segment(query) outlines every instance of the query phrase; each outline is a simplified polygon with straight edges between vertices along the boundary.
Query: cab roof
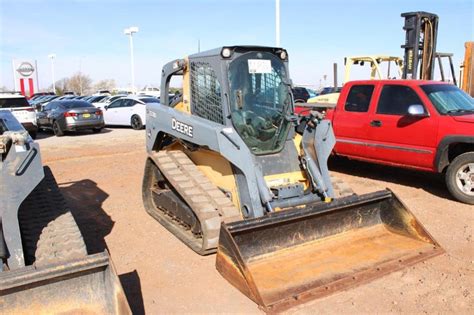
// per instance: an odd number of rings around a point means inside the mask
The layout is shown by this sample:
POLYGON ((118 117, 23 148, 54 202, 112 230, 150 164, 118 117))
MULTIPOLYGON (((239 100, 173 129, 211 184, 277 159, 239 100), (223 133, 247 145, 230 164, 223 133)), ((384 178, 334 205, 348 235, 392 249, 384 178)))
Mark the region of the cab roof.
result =
POLYGON ((223 46, 209 50, 189 55, 190 58, 196 58, 209 57, 213 56, 220 55, 223 48, 229 48, 232 50, 238 49, 252 51, 254 50, 259 51, 278 51, 284 49, 282 48, 268 46, 264 46, 244 45, 237 45, 235 46, 223 46))

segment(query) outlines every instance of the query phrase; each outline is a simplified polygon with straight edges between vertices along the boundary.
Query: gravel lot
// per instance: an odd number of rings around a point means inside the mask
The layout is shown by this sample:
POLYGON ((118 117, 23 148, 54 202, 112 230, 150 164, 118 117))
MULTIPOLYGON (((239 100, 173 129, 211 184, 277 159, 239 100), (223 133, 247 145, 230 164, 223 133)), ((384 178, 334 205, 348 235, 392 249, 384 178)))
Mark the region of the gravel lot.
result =
MULTIPOLYGON (((44 164, 50 166, 70 206, 84 236, 90 253, 100 252, 107 248, 110 252, 132 308, 135 314, 194 313, 261 313, 257 306, 225 281, 215 269, 215 255, 202 257, 195 254, 163 228, 159 223, 145 213, 141 198, 141 183, 146 155, 145 148, 145 132, 122 128, 104 130, 101 134, 86 133, 72 134, 59 138, 47 133, 40 133, 38 139, 44 164)), ((330 163, 331 170, 349 184, 357 193, 365 193, 389 187, 401 198, 430 233, 447 250, 445 254, 354 289, 311 302, 289 310, 289 314, 340 313, 471 313, 474 308, 474 252, 473 239, 474 207, 453 201, 446 191, 442 178, 436 175, 337 159, 330 163)))

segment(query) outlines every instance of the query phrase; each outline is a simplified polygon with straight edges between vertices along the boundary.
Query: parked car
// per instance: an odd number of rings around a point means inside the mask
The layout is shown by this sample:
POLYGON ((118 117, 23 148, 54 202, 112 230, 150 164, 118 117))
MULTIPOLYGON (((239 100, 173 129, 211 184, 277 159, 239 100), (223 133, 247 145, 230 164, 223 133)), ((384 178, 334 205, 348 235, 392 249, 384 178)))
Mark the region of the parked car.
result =
POLYGON ((50 102, 60 97, 56 95, 49 95, 30 101, 30 105, 32 105, 36 110, 40 110, 42 106, 46 105, 50 102))
POLYGON ((415 169, 444 174, 447 187, 454 198, 465 203, 474 204, 474 99, 454 85, 432 81, 410 80, 370 80, 349 82, 344 85, 335 108, 328 111, 327 116, 332 122, 337 141, 334 150, 336 155, 377 163, 415 169))
POLYGON ((103 99, 107 97, 109 95, 104 94, 102 95, 93 95, 83 99, 84 100, 92 104, 93 103, 98 102, 103 99))
POLYGON ((96 93, 93 94, 93 96, 105 95, 106 96, 111 95, 110 91, 108 90, 97 90, 96 93))
POLYGON ((107 96, 99 101, 95 102, 92 102, 92 105, 99 108, 103 110, 104 109, 106 105, 108 105, 114 101, 121 98, 128 96, 129 95, 119 94, 121 95, 107 96))
POLYGON ((342 87, 336 87, 338 88, 330 87, 324 87, 319 91, 319 95, 324 95, 332 93, 340 93, 342 89, 342 87))
POLYGON ((37 92, 39 93, 34 93, 30 98, 30 100, 33 100, 41 96, 53 95, 57 95, 53 92, 37 92))
POLYGON ((11 111, 14 116, 23 126, 29 133, 32 138, 35 139, 37 134, 37 124, 35 110, 29 103, 26 98, 22 95, 18 93, 0 93, 0 110, 6 110, 11 111))
POLYGON ((308 90, 304 87, 298 87, 296 86, 292 88, 292 91, 295 104, 296 103, 306 103, 309 98, 310 98, 310 94, 308 90))
POLYGON ((61 95, 58 99, 57 97, 58 102, 60 100, 74 99, 77 96, 69 94, 66 95, 66 94, 62 96, 61 95))
POLYGON ((149 97, 131 96, 129 97, 125 97, 114 101, 105 107, 104 114, 104 121, 106 125, 115 125, 130 126, 136 130, 142 129, 146 124, 146 103, 159 103, 158 99, 154 97, 149 97))
POLYGON ((65 131, 75 131, 89 129, 96 133, 100 132, 104 126, 104 119, 102 111, 89 103, 81 100, 63 100, 57 101, 55 100, 46 105, 37 114, 38 127, 41 129, 51 129, 57 137, 63 136, 65 131))

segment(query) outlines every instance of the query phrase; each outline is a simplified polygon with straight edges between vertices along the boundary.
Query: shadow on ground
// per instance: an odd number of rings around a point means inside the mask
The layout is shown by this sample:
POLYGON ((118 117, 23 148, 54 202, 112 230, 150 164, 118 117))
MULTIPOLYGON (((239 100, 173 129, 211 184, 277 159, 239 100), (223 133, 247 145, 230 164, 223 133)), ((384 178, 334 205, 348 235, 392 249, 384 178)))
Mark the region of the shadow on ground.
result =
POLYGON ((359 177, 388 182, 405 186, 413 187, 421 189, 433 195, 451 200, 454 200, 447 190, 442 173, 438 174, 407 169, 388 166, 375 164, 338 157, 334 157, 329 160, 329 170, 359 177))
POLYGON ((107 248, 105 240, 105 236, 111 232, 114 224, 109 215, 103 210, 102 205, 109 195, 98 187, 94 181, 86 179, 74 182, 60 183, 59 186, 61 191, 66 200, 84 238, 89 254, 102 252, 107 248))
POLYGON ((134 315, 140 315, 145 314, 143 299, 141 288, 141 284, 140 279, 136 270, 120 275, 119 277, 122 285, 130 307, 134 315))
MULTIPOLYGON (((109 196, 106 192, 99 188, 95 182, 88 179, 78 181, 62 183, 59 184, 61 192, 65 198, 83 236, 89 254, 100 253, 107 249, 105 238, 111 231, 114 225, 114 221, 112 221, 109 215, 103 210, 102 206, 104 202, 109 196)), ((144 314, 144 307, 140 279, 137 272, 133 271, 119 276, 133 314, 144 314)))

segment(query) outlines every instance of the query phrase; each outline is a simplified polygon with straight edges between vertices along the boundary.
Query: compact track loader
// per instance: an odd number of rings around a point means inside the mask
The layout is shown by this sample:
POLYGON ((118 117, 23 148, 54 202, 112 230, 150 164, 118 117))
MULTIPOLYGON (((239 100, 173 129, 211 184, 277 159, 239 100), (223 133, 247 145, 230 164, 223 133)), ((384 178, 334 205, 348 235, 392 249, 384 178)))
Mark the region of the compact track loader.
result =
POLYGON ((71 213, 67 208, 54 177, 48 168, 43 168, 38 144, 33 141, 26 131, 10 112, 0 110, 0 256, 1 260, 0 279, 0 314, 131 314, 126 298, 107 251, 89 256, 80 231, 71 213))
POLYGON ((360 284, 441 253, 442 249, 398 198, 388 190, 357 196, 339 181, 331 179, 327 165, 335 140, 331 124, 317 113, 305 118, 295 117, 288 68, 288 54, 283 48, 232 46, 203 52, 170 62, 162 68, 161 103, 147 106, 147 122, 146 131, 148 156, 143 180, 143 198, 146 211, 199 255, 217 252, 216 268, 229 282, 267 311, 281 310, 307 300, 360 284), (170 102, 168 97, 170 81, 173 76, 182 76, 183 94, 170 102))

